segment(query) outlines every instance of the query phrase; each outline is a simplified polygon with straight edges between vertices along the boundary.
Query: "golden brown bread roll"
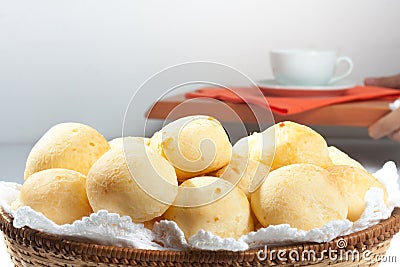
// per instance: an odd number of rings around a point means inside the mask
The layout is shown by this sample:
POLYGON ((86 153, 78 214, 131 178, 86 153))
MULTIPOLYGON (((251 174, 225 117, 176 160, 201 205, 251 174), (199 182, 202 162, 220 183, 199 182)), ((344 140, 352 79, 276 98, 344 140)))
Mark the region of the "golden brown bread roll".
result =
POLYGON ((230 164, 208 175, 212 176, 219 177, 232 183, 237 185, 245 194, 248 199, 250 199, 250 185, 254 178, 261 180, 268 174, 269 167, 261 163, 249 158, 243 158, 237 155, 233 155, 230 164))
POLYGON ((313 164, 325 168, 333 165, 328 152, 327 144, 323 137, 312 129, 304 125, 289 121, 283 121, 272 126, 260 133, 255 133, 238 141, 234 146, 233 152, 243 157, 247 157, 251 159, 262 163, 267 166, 271 166, 271 171, 284 166, 294 164, 299 164, 303 163, 313 164))
POLYGON ((242 177, 238 185, 249 197, 250 191, 254 190, 263 181, 270 171, 287 165, 299 163, 305 163, 314 164, 325 168, 332 165, 328 152, 327 145, 323 137, 309 127, 288 121, 285 121, 272 126, 260 133, 255 133, 241 139, 233 146, 231 162, 227 166, 211 174, 216 176, 221 177, 233 183, 242 177))
POLYGON ((162 221, 162 217, 157 217, 155 218, 154 218, 151 220, 144 222, 143 223, 145 228, 150 229, 148 230, 152 230, 154 226, 155 223, 160 221, 161 219, 162 221))
POLYGON ((72 224, 75 220, 79 220, 85 216, 89 216, 92 210, 87 198, 85 187, 86 177, 80 173, 72 170, 56 168, 58 169, 49 169, 34 173, 26 180, 21 189, 18 206, 29 206, 33 209, 44 214, 48 218, 58 224, 72 224))
POLYGON ((327 169, 329 172, 329 176, 332 181, 336 182, 338 187, 342 192, 345 198, 345 200, 348 206, 348 214, 347 218, 352 221, 357 221, 365 210, 365 195, 367 191, 373 187, 382 188, 386 194, 384 187, 382 185, 376 178, 366 171, 362 169, 350 166, 342 165, 334 166, 327 169))
POLYGON ((189 178, 203 175, 221 168, 229 163, 231 156, 232 147, 225 131, 220 122, 213 118, 208 116, 203 116, 202 115, 185 117, 177 120, 170 123, 164 127, 151 138, 150 143, 151 148, 171 162, 175 169, 180 183, 189 178))
POLYGON ((365 169, 360 163, 353 159, 345 153, 337 148, 333 146, 329 146, 328 148, 329 156, 331 160, 334 165, 346 165, 355 167, 360 169, 365 170, 365 169))
MULTIPOLYGON (((237 238, 253 230, 254 228, 250 205, 244 193, 235 186, 229 193, 216 201, 202 206, 194 207, 183 207, 171 206, 163 216, 165 219, 175 221, 184 233, 187 239, 196 234, 201 229, 211 232, 219 236, 224 238, 228 237, 237 238)), ((182 183, 179 187, 205 188, 201 193, 205 195, 214 195, 218 196, 224 193, 227 188, 232 188, 233 185, 226 181, 215 177, 204 176, 189 179, 182 183), (206 188, 203 186, 210 185, 206 188)), ((189 193, 186 197, 191 198, 203 197, 189 193)), ((188 199, 189 204, 192 201, 188 199)))
POLYGON ((161 131, 156 131, 150 139, 149 143, 151 148, 157 153, 163 157, 166 158, 165 153, 164 155, 162 144, 162 135, 161 131))
POLYGON ((246 195, 250 199, 250 190, 252 186, 257 186, 267 175, 269 171, 274 152, 273 137, 273 132, 267 131, 263 133, 254 133, 251 135, 243 138, 236 142, 232 149, 232 155, 231 160, 228 165, 210 174, 212 176, 219 177, 237 185, 246 195))
POLYGON ((260 187, 251 196, 251 204, 254 213, 261 224, 265 227, 271 225, 288 224, 292 227, 304 230, 309 230, 320 227, 333 220, 341 220, 346 218, 347 214, 347 203, 336 184, 330 180, 328 171, 315 165, 309 164, 294 164, 279 168, 271 172, 260 187))
POLYGON ((272 170, 291 164, 298 164, 302 163, 309 164, 313 164, 325 168, 333 165, 329 155, 326 142, 322 136, 310 128, 293 122, 286 121, 277 124, 273 126, 275 131, 275 153, 272 165, 272 170))
POLYGON ((51 127, 33 147, 27 159, 24 177, 26 179, 34 173, 42 170, 54 168, 62 168, 74 170, 86 175, 95 161, 110 148, 106 139, 98 132, 94 129, 86 125, 78 123, 62 123, 51 127))
POLYGON ((125 140, 124 149, 122 146, 113 148, 104 154, 92 167, 88 175, 86 184, 88 197, 93 210, 96 211, 103 209, 123 215, 127 215, 131 217, 134 222, 143 222, 148 221, 163 214, 174 200, 177 194, 178 187, 177 178, 174 169, 167 160, 156 153, 146 145, 143 138, 130 138, 125 140))
POLYGON ((120 137, 110 140, 109 143, 111 149, 115 148, 119 148, 123 147, 124 143, 124 139, 126 141, 132 139, 143 139, 143 141, 146 145, 150 145, 150 140, 149 138, 139 137, 133 137, 130 136, 126 137, 120 137))

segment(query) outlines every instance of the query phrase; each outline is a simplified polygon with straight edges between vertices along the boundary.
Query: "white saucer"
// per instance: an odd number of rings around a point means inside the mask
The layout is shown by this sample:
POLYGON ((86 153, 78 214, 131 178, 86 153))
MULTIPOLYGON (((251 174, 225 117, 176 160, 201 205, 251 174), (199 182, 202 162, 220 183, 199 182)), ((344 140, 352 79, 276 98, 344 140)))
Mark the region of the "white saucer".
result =
POLYGON ((356 83, 347 80, 343 80, 336 83, 330 85, 316 86, 309 86, 289 85, 285 85, 279 84, 276 80, 272 79, 268 79, 266 80, 261 80, 256 82, 258 86, 262 92, 269 95, 290 96, 309 96, 332 95, 337 95, 342 94, 346 92, 346 90, 350 89, 356 86, 356 83))

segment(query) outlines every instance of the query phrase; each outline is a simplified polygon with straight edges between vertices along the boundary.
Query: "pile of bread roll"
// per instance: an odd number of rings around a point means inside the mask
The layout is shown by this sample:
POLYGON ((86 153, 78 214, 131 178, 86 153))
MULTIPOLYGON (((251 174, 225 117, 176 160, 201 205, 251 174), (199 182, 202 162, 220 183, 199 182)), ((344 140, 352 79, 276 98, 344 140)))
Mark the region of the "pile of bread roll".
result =
POLYGON ((255 133, 240 140, 232 147, 227 134, 219 121, 211 117, 198 115, 181 118, 166 125, 150 138, 132 137, 117 138, 109 142, 95 129, 79 123, 62 123, 51 128, 36 144, 28 156, 25 172, 25 179, 19 199, 13 203, 13 207, 29 206, 58 224, 71 223, 100 210, 105 210, 125 216, 130 216, 135 223, 144 223, 149 229, 157 221, 164 219, 176 222, 188 239, 202 229, 223 237, 237 238, 258 228, 287 223, 292 227, 305 230, 317 228, 333 220, 347 219, 354 221, 359 219, 365 208, 364 194, 372 187, 384 187, 356 161, 335 147, 328 147, 323 137, 310 128, 290 121, 278 123, 259 133, 255 133))

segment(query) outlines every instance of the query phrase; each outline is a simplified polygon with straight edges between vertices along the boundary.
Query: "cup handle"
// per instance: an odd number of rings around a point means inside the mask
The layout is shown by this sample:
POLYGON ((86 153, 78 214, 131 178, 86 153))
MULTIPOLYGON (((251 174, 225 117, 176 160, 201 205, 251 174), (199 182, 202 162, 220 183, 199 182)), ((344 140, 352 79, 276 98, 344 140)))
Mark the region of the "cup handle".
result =
POLYGON ((338 57, 336 61, 336 66, 337 66, 343 61, 347 63, 348 65, 348 70, 342 75, 340 75, 336 77, 331 78, 329 82, 327 83, 331 84, 335 83, 338 81, 343 79, 347 77, 351 74, 354 65, 352 61, 349 57, 338 57))

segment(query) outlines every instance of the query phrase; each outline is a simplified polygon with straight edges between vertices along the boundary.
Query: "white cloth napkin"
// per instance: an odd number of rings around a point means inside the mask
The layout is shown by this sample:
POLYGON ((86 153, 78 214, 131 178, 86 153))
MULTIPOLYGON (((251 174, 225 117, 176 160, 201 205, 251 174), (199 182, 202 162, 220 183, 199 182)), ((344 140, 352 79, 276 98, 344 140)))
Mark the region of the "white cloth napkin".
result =
POLYGON ((391 103, 389 103, 389 108, 393 111, 399 108, 400 108, 400 98, 391 103))

